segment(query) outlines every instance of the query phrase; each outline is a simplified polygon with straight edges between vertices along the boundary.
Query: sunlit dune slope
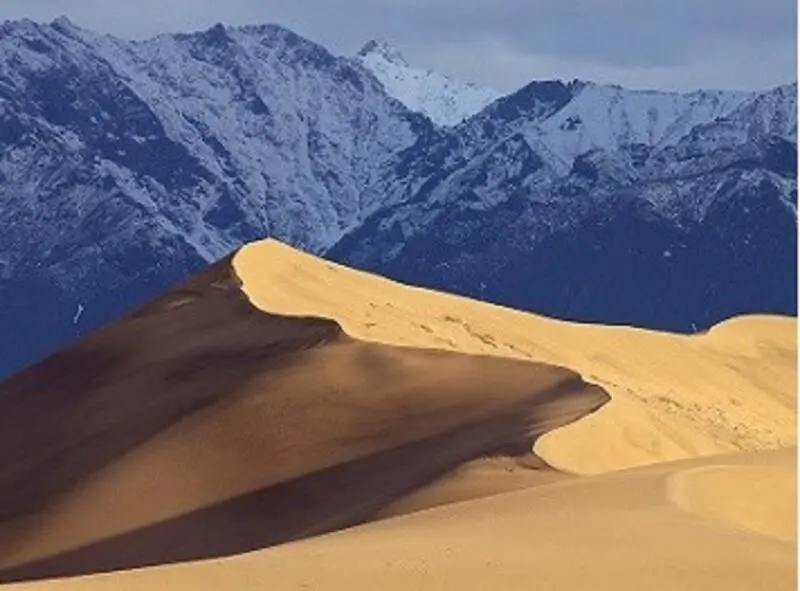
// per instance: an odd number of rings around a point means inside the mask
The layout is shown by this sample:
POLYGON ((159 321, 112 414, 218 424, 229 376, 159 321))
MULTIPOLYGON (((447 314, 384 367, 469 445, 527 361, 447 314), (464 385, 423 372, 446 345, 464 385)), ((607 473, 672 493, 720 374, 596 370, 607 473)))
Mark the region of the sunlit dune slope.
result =
POLYGON ((238 557, 21 586, 18 591, 143 591, 153 589, 190 589, 200 591, 223 589, 323 589, 327 591, 347 591, 380 585, 385 591, 457 589, 464 591, 550 589, 573 591, 582 589, 672 591, 788 591, 796 589, 796 539, 784 524, 796 522, 795 504, 786 502, 795 489, 763 490, 752 496, 753 471, 794 474, 796 450, 786 450, 678 461, 592 477, 569 479, 548 485, 440 507, 238 557), (710 480, 700 481, 700 474, 712 474, 710 480))
POLYGON ((411 287, 349 269, 297 251, 273 240, 248 245, 236 255, 234 264, 253 303, 265 310, 288 315, 312 314, 336 319, 349 335, 378 342, 486 354, 551 363, 578 371, 586 380, 599 384, 612 395, 612 401, 593 415, 544 436, 536 442, 536 452, 553 466, 576 473, 592 474, 668 460, 723 453, 776 448, 796 444, 796 322, 795 318, 756 316, 734 318, 703 334, 685 336, 628 328, 562 322, 449 295, 411 287))
POLYGON ((310 312, 304 317, 279 316, 256 309, 242 292, 229 260, 222 261, 124 319, 108 326, 66 350, 0 384, 0 582, 87 573, 232 554, 318 534, 364 521, 416 488, 469 461, 490 454, 510 458, 529 455, 534 441, 541 434, 587 415, 609 400, 607 394, 568 369, 529 361, 400 347, 356 340, 345 334, 336 322, 310 312))

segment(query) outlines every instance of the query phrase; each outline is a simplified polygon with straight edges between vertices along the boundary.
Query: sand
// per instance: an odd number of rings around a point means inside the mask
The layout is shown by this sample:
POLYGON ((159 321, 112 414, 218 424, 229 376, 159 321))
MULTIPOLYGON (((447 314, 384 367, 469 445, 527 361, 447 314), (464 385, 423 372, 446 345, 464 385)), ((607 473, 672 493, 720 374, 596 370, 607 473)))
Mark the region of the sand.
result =
POLYGON ((290 315, 313 314, 336 319, 351 336, 386 343, 534 360, 574 369, 590 382, 601 385, 612 397, 612 402, 592 416, 540 438, 536 452, 554 466, 573 473, 592 474, 677 459, 741 451, 752 451, 796 445, 797 327, 795 318, 760 316, 739 317, 723 323, 704 334, 686 336, 621 327, 589 325, 559 321, 454 296, 408 286, 346 268, 293 250, 273 240, 245 246, 234 262, 252 302, 263 309, 290 315))
POLYGON ((125 319, 0 385, 0 465, 0 581, 23 581, 23 589, 354 589, 377 584, 390 589, 566 588, 737 589, 796 587, 796 320, 755 316, 732 319, 701 335, 683 336, 626 328, 567 323, 402 285, 317 259, 270 240, 247 247, 125 319), (89 575, 41 582, 38 578, 89 575))
MULTIPOLYGON (((0 417, 0 459, 6 469, 0 478, 0 543, 0 582, 87 573, 232 554, 322 533, 373 518, 403 495, 472 460, 488 454, 536 463, 531 446, 539 435, 592 413, 609 400, 608 394, 569 370, 541 363, 358 341, 343 333, 337 322, 324 318, 275 316, 254 308, 239 287, 228 259, 133 314, 6 382, 0 388, 7 409, 0 417)), ((509 488, 492 484, 481 495, 509 488)))
MULTIPOLYGON (((671 497, 671 479, 711 466, 764 467, 794 471, 796 456, 792 450, 684 461, 587 478, 576 479, 436 508, 233 558, 153 568, 119 574, 20 586, 18 589, 143 591, 156 588, 209 590, 224 588, 259 589, 316 589, 348 591, 377 585, 389 591, 406 589, 527 590, 533 586, 546 589, 647 589, 655 591, 768 589, 778 591, 796 590, 796 545, 731 523, 683 511, 671 497)), ((738 487, 713 493, 738 499, 738 487)), ((750 477, 744 476, 733 484, 747 483, 750 477)))

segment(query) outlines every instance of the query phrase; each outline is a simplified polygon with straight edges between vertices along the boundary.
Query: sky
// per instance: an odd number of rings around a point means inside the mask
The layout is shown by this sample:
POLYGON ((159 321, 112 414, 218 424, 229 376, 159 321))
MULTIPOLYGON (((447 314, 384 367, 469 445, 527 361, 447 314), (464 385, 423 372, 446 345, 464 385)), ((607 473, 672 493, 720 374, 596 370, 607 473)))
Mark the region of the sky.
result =
POLYGON ((511 91, 534 79, 575 78, 636 88, 691 90, 699 88, 762 89, 797 80, 797 6, 795 0, 135 0, 0 0, 0 20, 24 18, 45 22, 64 14, 79 26, 128 38, 143 38, 166 32, 186 32, 206 28, 220 22, 229 25, 272 23, 283 25, 339 54, 354 54, 366 41, 383 38, 398 48, 412 66, 436 70, 453 77, 511 91))

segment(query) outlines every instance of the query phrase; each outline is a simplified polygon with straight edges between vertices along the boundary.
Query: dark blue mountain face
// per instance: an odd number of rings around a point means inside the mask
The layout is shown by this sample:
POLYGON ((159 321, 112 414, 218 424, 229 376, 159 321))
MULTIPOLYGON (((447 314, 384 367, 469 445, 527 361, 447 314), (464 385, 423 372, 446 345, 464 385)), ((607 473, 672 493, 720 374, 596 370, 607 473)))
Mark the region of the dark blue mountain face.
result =
POLYGON ((0 112, 0 258, 4 272, 0 269, 0 377, 29 365, 102 324, 116 318, 205 264, 202 258, 179 236, 164 235, 149 210, 122 189, 119 180, 97 165, 102 161, 147 178, 174 192, 210 177, 185 147, 167 138, 161 125, 146 104, 120 82, 104 62, 72 54, 47 35, 32 39, 37 51, 53 59, 53 67, 26 73, 24 87, 0 75, 0 88, 4 88, 0 112), (33 191, 19 190, 24 185, 35 187, 33 191))
POLYGON ((532 252, 509 257, 486 283, 483 295, 492 301, 557 317, 582 321, 632 325, 681 332, 704 330, 729 317, 749 313, 796 314, 796 226, 777 199, 766 199, 769 188, 763 194, 745 193, 734 196, 730 202, 713 206, 702 223, 681 229, 632 203, 621 203, 614 216, 591 215, 575 228, 549 237, 532 252))
MULTIPOLYGON (((111 246, 95 256, 85 256, 70 260, 70 266, 80 267, 81 284, 65 288, 60 269, 56 270, 37 266, 19 266, 12 280, 0 280, 0 324, 4 332, 0 349, 0 376, 8 375, 41 359, 98 327, 121 316, 172 286, 177 281, 202 268, 206 263, 186 246, 176 241, 172 244, 163 244, 157 255, 148 243, 136 243, 134 238, 122 248, 111 246)), ((101 251, 106 241, 102 240, 92 245, 101 251)), ((59 267, 65 266, 62 258, 59 267)))

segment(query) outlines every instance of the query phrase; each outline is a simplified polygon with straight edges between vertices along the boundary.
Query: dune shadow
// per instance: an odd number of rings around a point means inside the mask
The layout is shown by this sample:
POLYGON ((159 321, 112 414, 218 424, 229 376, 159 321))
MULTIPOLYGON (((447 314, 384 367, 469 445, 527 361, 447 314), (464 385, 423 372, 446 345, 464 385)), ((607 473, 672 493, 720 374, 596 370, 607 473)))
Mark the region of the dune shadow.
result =
POLYGON ((92 333, 75 344, 0 383, 0 522, 31 512, 81 479, 180 419, 229 395, 254 375, 267 369, 271 362, 294 351, 307 349, 320 343, 346 337, 336 322, 321 318, 288 318, 264 313, 252 306, 242 291, 231 264, 232 255, 203 270, 188 281, 123 318, 92 333))

